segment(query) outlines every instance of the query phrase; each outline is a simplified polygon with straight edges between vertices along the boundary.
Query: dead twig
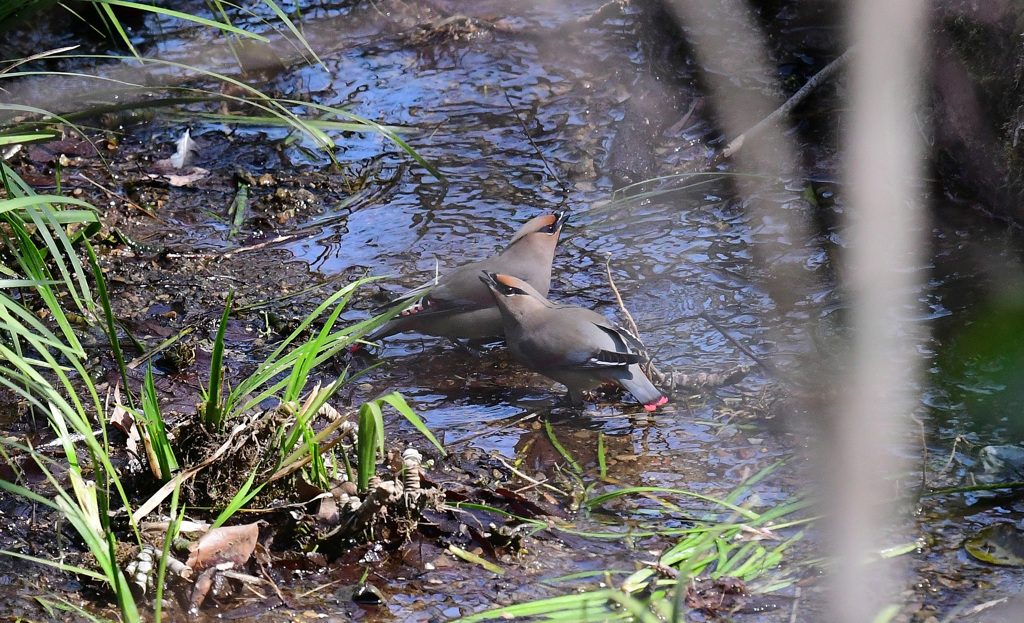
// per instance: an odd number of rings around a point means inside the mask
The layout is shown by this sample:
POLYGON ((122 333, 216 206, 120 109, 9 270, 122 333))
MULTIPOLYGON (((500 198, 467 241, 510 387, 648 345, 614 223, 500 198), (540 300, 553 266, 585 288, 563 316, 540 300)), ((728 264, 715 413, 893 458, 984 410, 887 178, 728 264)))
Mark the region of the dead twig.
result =
POLYGON ((559 495, 565 495, 565 492, 549 484, 545 481, 540 481, 530 477, 505 461, 505 460, 499 458, 498 461, 507 469, 515 475, 532 484, 528 487, 521 490, 537 487, 543 487, 559 495))
MULTIPOLYGON (((919 418, 914 415, 909 416, 918 426, 919 438, 921 445, 921 481, 920 490, 927 490, 927 485, 928 450, 926 432, 924 422, 919 418)), ((955 451, 955 441, 954 443, 954 453, 955 451)))
POLYGON ((786 115, 808 98, 811 93, 824 82, 834 76, 848 61, 855 48, 850 48, 809 79, 802 87, 773 112, 752 127, 729 142, 723 150, 716 155, 705 165, 700 165, 697 159, 675 171, 676 176, 696 172, 701 166, 705 171, 712 170, 739 151, 747 139, 755 137, 786 115))
POLYGON ((258 567, 265 581, 271 586, 276 595, 283 605, 290 608, 294 607, 291 601, 287 599, 276 583, 270 575, 262 563, 258 563, 258 567))
MULTIPOLYGON (((648 350, 644 347, 637 350, 641 358, 640 368, 658 387, 664 389, 670 394, 674 394, 674 387, 665 382, 668 378, 654 366, 652 358, 648 350)), ((609 285, 617 301, 620 310, 625 318, 628 325, 628 330, 642 347, 642 342, 639 329, 631 314, 625 306, 617 287, 614 282, 610 268, 611 255, 606 258, 606 269, 609 285)))
POLYGON ((225 259, 229 259, 232 255, 262 249, 269 246, 293 240, 297 238, 304 237, 312 234, 314 232, 310 232, 305 234, 296 234, 280 235, 272 239, 248 246, 239 248, 225 253, 219 257, 225 259))
POLYGON ((640 332, 635 322, 630 313, 624 304, 620 294, 614 282, 610 268, 611 255, 609 253, 606 259, 606 272, 610 287, 625 318, 633 335, 639 338, 640 332))
POLYGON ((779 376, 778 371, 767 361, 761 358, 745 345, 740 342, 729 333, 706 312, 700 312, 698 315, 707 322, 739 350, 767 372, 778 378, 779 376))
POLYGON ((680 131, 689 120, 699 105, 703 102, 703 98, 695 98, 691 104, 687 112, 675 123, 666 131, 666 134, 675 136, 680 131))
POLYGON ((955 438, 949 458, 946 463, 943 467, 939 472, 939 474, 944 474, 951 466, 955 459, 955 454, 957 449, 957 445, 961 442, 970 445, 970 442, 966 438, 961 435, 957 435, 957 437, 955 438))
POLYGON ((674 391, 683 388, 702 390, 710 389, 735 384, 747 376, 750 370, 749 366, 740 365, 724 373, 709 373, 705 372, 689 375, 691 374, 676 373, 671 376, 669 380, 674 391))
POLYGON ((488 428, 478 433, 473 434, 450 443, 444 443, 446 447, 450 448, 456 445, 462 444, 485 435, 493 435, 499 433, 504 430, 517 426, 522 423, 538 416, 539 412, 534 412, 526 415, 496 429, 488 428))
POLYGON ((713 158, 710 167, 714 167, 733 155, 741 149, 745 141, 756 136, 788 114, 805 100, 819 86, 834 75, 846 64, 855 48, 850 48, 809 79, 804 85, 776 110, 748 130, 729 142, 723 150, 713 158))
POLYGON ((503 89, 502 92, 509 106, 513 113, 519 121, 524 133, 524 134, 540 158, 549 174, 560 187, 564 196, 568 195, 567 188, 555 172, 541 151, 531 135, 525 121, 513 104, 507 91, 503 89))
POLYGON ((794 598, 792 606, 791 615, 790 613, 789 623, 796 623, 798 610, 801 594, 801 587, 797 586, 795 590, 794 598))
POLYGON ((641 561, 640 564, 649 567, 660 575, 667 578, 674 579, 678 579, 680 575, 679 571, 675 568, 664 564, 658 561, 641 561))
POLYGON ((81 173, 77 173, 76 177, 95 186, 110 197, 115 198, 123 202, 164 225, 170 225, 167 221, 161 218, 151 211, 143 207, 124 196, 109 189, 81 173))
MULTIPOLYGON (((651 380, 654 384, 670 396, 675 395, 682 388, 705 390, 737 383, 749 373, 750 366, 737 366, 725 373, 710 373, 686 374, 674 371, 669 374, 662 373, 653 363, 653 359, 646 348, 640 348, 638 354, 642 357, 641 369, 651 380)), ((610 255, 606 263, 606 271, 610 288, 628 325, 628 329, 640 343, 640 331, 634 319, 626 307, 614 282, 610 268, 610 255)), ((747 348, 735 340, 703 313, 701 315, 741 350, 761 365, 767 369, 767 364, 763 362, 747 348)))

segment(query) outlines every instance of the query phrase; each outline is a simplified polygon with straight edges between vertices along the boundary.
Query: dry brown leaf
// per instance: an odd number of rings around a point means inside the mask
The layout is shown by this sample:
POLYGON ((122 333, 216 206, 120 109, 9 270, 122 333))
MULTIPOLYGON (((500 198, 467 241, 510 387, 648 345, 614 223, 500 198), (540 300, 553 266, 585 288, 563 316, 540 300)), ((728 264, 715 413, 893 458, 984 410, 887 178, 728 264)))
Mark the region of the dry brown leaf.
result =
POLYGON ((160 160, 154 163, 154 168, 160 173, 151 173, 147 175, 152 179, 165 178, 171 186, 180 187, 190 185, 195 182, 208 176, 210 172, 204 168, 198 167, 187 167, 178 171, 174 169, 169 160, 160 160))
POLYGON ((236 526, 229 526, 217 528, 206 533, 193 545, 192 550, 186 564, 194 570, 199 571, 224 563, 232 563, 237 566, 245 563, 253 553, 259 536, 259 527, 257 523, 236 526))
POLYGON ((137 457, 139 456, 139 444, 141 440, 141 434, 134 416, 119 404, 116 404, 113 412, 110 417, 110 423, 120 429, 127 437, 125 445, 128 452, 137 457))
POLYGON ((740 608, 749 595, 746 585, 739 578, 724 576, 717 579, 705 578, 691 580, 687 585, 686 602, 689 607, 706 611, 713 614, 724 612, 733 612, 740 608))
POLYGON ((781 541, 782 539, 773 533, 770 529, 763 527, 752 527, 745 524, 741 524, 741 534, 737 535, 737 540, 744 542, 752 541, 767 540, 781 541))

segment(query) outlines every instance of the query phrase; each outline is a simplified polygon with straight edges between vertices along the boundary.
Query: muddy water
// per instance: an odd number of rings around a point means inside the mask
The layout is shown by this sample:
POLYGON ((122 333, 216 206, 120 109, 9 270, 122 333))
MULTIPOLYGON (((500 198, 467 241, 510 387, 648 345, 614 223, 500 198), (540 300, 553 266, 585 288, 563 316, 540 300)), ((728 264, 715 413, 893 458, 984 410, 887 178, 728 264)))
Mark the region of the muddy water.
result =
MULTIPOLYGON (((343 172, 313 191, 319 210, 293 216, 279 231, 302 231, 302 236, 241 260, 203 267, 209 279, 240 285, 277 274, 291 291, 338 276, 389 275, 383 287, 394 294, 427 280, 435 272, 497 251, 523 221, 542 212, 565 208, 573 214, 556 255, 551 297, 617 315, 604 268, 608 257, 616 284, 662 369, 717 373, 752 361, 698 314, 705 313, 759 355, 777 355, 782 363, 814 351, 809 318, 837 328, 842 307, 833 281, 844 240, 834 222, 844 209, 833 140, 812 122, 802 121, 807 179, 765 179, 750 195, 738 196, 730 178, 612 210, 605 208, 618 183, 636 168, 649 178, 706 158, 719 139, 690 66, 636 35, 651 19, 638 13, 570 34, 554 31, 598 4, 574 3, 572 14, 543 5, 482 4, 451 8, 478 18, 501 18, 509 33, 481 25, 424 39, 417 25, 437 16, 397 7, 306 7, 307 35, 324 60, 322 68, 297 63, 264 78, 265 90, 350 109, 364 117, 409 128, 408 141, 447 177, 442 184, 377 135, 336 135, 343 172), (818 285, 807 299, 780 305, 770 297, 753 248, 782 236, 775 222, 752 217, 746 207, 754 198, 817 221, 817 239, 772 262, 800 264, 818 285), (332 211, 362 178, 371 192, 342 210, 332 211)), ((406 335, 389 339, 380 355, 386 363, 363 378, 351 399, 369 398, 390 389, 400 389, 428 425, 453 448, 520 458, 538 475, 562 461, 538 423, 549 414, 559 441, 582 465, 589 483, 595 479, 597 432, 609 449, 609 475, 621 484, 668 486, 723 497, 747 477, 782 458, 799 465, 798 448, 814 439, 784 434, 775 422, 780 383, 757 367, 740 384, 680 399, 651 416, 629 402, 599 402, 572 418, 558 411, 560 387, 520 369, 494 348, 472 357, 441 341, 406 335)), ((967 468, 945 464, 958 434, 977 444, 1016 443, 1024 435, 1005 422, 978 419, 968 397, 1002 390, 947 375, 939 355, 991 294, 1020 275, 1019 235, 972 217, 968 207, 935 195, 937 220, 926 234, 933 247, 921 319, 935 335, 921 348, 935 365, 918 414, 926 423, 926 469, 935 481, 955 484, 967 468)), ((440 567, 431 572, 393 562, 381 582, 389 606, 355 613, 374 620, 445 620, 498 604, 563 593, 567 588, 542 581, 583 570, 628 569, 663 543, 584 540, 542 542, 542 562, 502 561, 512 572, 498 581, 482 569, 452 562, 428 547, 422 559, 440 567)), ((256 177, 269 172, 280 182, 326 174, 330 162, 308 142, 277 147, 285 132, 266 128, 233 129, 192 120, 193 134, 203 147, 196 162, 214 173, 198 190, 171 190, 170 231, 132 218, 137 233, 199 249, 231 248, 224 225, 197 212, 199 206, 229 203, 235 164, 256 177)), ((927 534, 932 545, 908 558, 907 613, 982 602, 1014 591, 1015 580, 965 558, 960 538, 982 524, 1021 518, 1015 502, 996 508, 950 497, 921 502, 924 513, 893 530, 892 541, 903 544, 927 534)), ((227 50, 166 23, 147 53, 172 60, 207 63, 225 72, 232 59, 227 50)), ((788 500, 808 489, 799 468, 792 467, 765 481, 752 493, 766 505, 788 500)), ((160 114, 125 141, 144 156, 144 145, 158 145, 165 156, 182 123, 160 114)), ((326 597, 315 609, 342 612, 353 607, 326 597)), ((277 228, 271 220, 245 226, 247 236, 277 228)), ((781 56, 822 65, 812 54, 782 51, 781 56)), ((610 518, 581 518, 580 529, 595 529, 610 518)), ((750 619, 790 620, 788 608, 750 619)), ((366 317, 368 301, 346 313, 349 320, 366 317)), ((961 458, 970 463, 971 450, 959 445, 961 458)), ((297 578, 290 589, 310 589, 297 578)))

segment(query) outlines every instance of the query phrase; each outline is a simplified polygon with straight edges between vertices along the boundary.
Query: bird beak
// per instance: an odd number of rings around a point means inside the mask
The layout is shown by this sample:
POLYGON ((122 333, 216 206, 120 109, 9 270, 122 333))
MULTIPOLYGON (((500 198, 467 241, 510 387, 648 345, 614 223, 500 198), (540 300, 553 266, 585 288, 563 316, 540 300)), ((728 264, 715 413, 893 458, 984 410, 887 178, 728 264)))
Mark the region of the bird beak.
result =
POLYGON ((494 273, 483 271, 479 278, 486 285, 493 291, 496 291, 497 285, 496 276, 494 273))
POLYGON ((556 213, 556 230, 560 231, 563 227, 565 223, 568 219, 570 214, 569 211, 562 211, 556 213))

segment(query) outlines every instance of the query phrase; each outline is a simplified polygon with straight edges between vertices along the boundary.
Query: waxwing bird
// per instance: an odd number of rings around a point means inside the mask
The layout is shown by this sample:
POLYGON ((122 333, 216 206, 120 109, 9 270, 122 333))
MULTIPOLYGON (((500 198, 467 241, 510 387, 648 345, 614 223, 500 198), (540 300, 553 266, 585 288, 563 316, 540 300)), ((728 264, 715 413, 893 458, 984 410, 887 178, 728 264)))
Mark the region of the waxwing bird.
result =
POLYGON ((376 341, 398 333, 410 331, 453 339, 470 339, 499 337, 504 334, 501 315, 488 288, 478 277, 483 270, 512 275, 528 283, 539 292, 547 293, 550 286, 552 261, 559 235, 568 216, 567 212, 537 216, 529 221, 518 230, 506 248, 497 255, 461 266, 433 281, 411 291, 404 296, 410 303, 400 314, 366 336, 365 341, 376 341))
POLYGON ((486 273, 479 277, 492 293, 502 316, 507 346, 514 357, 529 368, 565 385, 574 404, 582 403, 582 392, 609 382, 617 384, 628 391, 650 412, 668 401, 640 369, 638 352, 644 348, 638 337, 617 326, 599 313, 580 307, 553 303, 528 283, 509 275, 486 273))

